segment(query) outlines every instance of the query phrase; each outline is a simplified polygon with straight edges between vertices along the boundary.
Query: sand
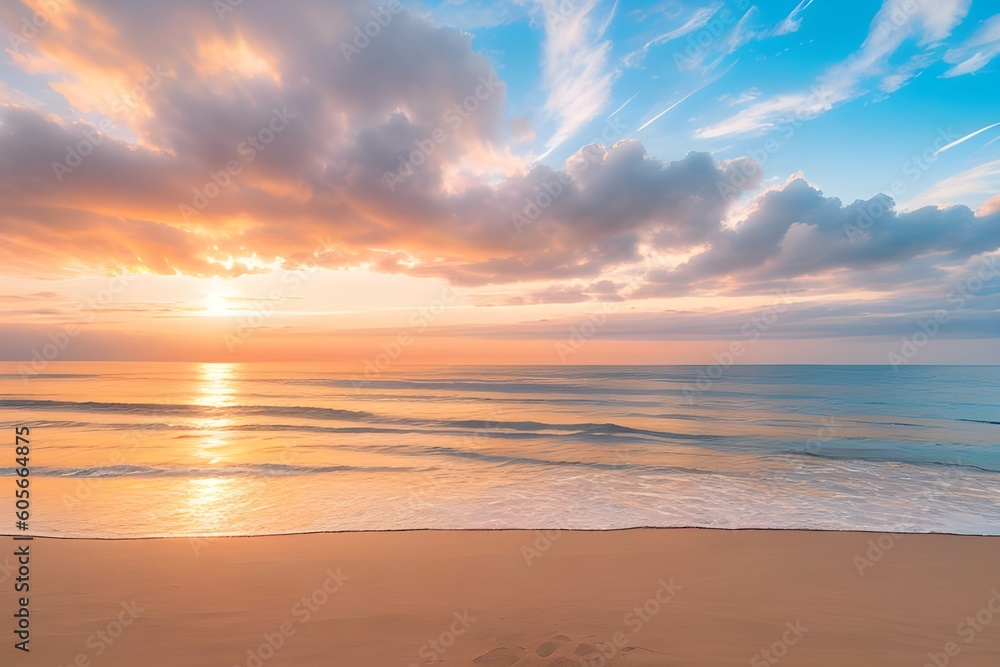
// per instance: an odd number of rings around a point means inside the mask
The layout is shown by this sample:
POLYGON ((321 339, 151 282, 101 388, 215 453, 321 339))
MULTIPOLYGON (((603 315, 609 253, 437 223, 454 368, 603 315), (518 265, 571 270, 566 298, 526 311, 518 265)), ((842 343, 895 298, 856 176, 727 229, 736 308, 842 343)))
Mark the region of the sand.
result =
MULTIPOLYGON (((449 665, 570 667, 574 665, 958 665, 1000 665, 1000 538, 831 532, 644 529, 612 532, 446 531, 326 534, 241 538, 104 541, 36 539, 31 543, 31 654, 13 650, 13 576, 0 569, 0 610, 4 623, 0 664, 62 666, 373 666, 449 665)), ((13 552, 12 538, 0 538, 6 552, 13 552)))

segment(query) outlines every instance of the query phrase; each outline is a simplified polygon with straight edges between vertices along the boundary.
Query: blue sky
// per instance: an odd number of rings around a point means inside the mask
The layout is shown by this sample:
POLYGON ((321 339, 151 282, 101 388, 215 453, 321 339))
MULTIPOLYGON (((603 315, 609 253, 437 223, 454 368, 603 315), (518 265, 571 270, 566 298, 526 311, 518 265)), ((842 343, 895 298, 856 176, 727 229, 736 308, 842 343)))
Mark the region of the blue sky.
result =
MULTIPOLYGON (((755 4, 741 0, 696 3, 671 0, 646 3, 570 2, 567 22, 586 12, 592 30, 577 44, 581 53, 607 51, 589 76, 609 75, 611 83, 601 99, 601 113, 545 158, 556 165, 585 142, 601 137, 607 115, 631 99, 619 114, 628 136, 653 117, 693 91, 706 86, 636 135, 653 155, 673 160, 692 150, 707 151, 723 158, 760 153, 767 138, 778 138, 780 149, 768 155, 765 171, 769 178, 781 180, 799 170, 823 189, 849 201, 884 191, 906 162, 929 148, 942 130, 959 138, 1000 120, 1000 67, 989 59, 1000 51, 1000 26, 994 18, 998 8, 987 2, 972 2, 963 18, 936 17, 930 28, 918 21, 911 27, 906 3, 900 3, 897 31, 906 36, 877 63, 858 77, 848 94, 825 113, 801 118, 801 122, 705 139, 697 131, 727 119, 743 109, 779 96, 809 92, 824 76, 859 52, 871 32, 877 36, 881 5, 875 2, 787 1, 755 4), (968 74, 954 75, 954 66, 978 55, 985 61, 968 74), (900 79, 890 92, 884 82, 894 75, 900 79), (978 33, 983 44, 966 46, 978 33)), ((530 118, 537 140, 530 146, 540 156, 560 125, 544 109, 550 86, 544 75, 547 36, 544 10, 534 3, 468 2, 427 5, 427 11, 437 20, 462 26, 474 35, 473 46, 489 56, 510 86, 510 115, 530 118)), ((907 190, 915 198, 939 181, 1000 157, 1000 142, 985 145, 1000 135, 1000 126, 939 155, 907 190)), ((964 192, 957 201, 977 207, 990 192, 964 192)))

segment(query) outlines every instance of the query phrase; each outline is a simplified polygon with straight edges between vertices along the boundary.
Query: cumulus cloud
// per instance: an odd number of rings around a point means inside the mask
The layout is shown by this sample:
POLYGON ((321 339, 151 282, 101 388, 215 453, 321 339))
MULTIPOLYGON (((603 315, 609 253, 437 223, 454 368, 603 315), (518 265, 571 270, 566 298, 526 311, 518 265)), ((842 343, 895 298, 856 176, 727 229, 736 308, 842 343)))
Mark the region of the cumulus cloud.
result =
MULTIPOLYGON (((506 86, 487 59, 472 49, 469 35, 403 11, 387 14, 368 1, 299 3, 294 10, 268 3, 243 3, 221 17, 201 0, 168 3, 92 1, 67 5, 67 14, 23 46, 23 64, 43 60, 54 70, 40 73, 78 112, 115 131, 99 133, 92 122, 62 119, 44 107, 0 104, 1 257, 7 269, 37 275, 124 269, 170 275, 227 275, 309 265, 331 267, 365 266, 377 271, 444 278, 466 286, 541 281, 557 284, 522 297, 525 303, 613 300, 624 295, 607 274, 661 255, 694 256, 679 268, 650 272, 647 286, 629 285, 626 297, 731 290, 737 277, 745 291, 792 279, 809 288, 824 271, 880 268, 894 262, 905 268, 877 280, 906 280, 905 266, 935 270, 928 257, 950 266, 997 247, 996 214, 959 208, 884 213, 862 240, 848 241, 842 229, 866 203, 844 205, 800 181, 769 191, 736 227, 729 224, 736 202, 760 186, 760 166, 747 157, 723 162, 701 152, 670 160, 650 156, 638 140, 584 146, 562 165, 526 168, 505 142, 511 129, 525 137, 532 125, 506 116, 506 86), (156 85, 141 86, 155 71, 156 85)), ((546 57, 574 65, 555 84, 549 104, 566 138, 604 103, 602 47, 575 54, 604 30, 593 22, 593 2, 568 19, 569 33, 551 37, 546 57), (595 80, 599 85, 582 106, 572 91, 595 80)), ((950 14, 923 18, 929 38, 948 29, 950 14)))
MULTIPOLYGON (((472 284, 599 276, 606 268, 640 260, 642 249, 686 248, 704 241, 723 220, 727 202, 717 194, 733 166, 699 153, 671 162, 651 158, 637 141, 588 146, 559 169, 542 166, 496 178, 496 170, 507 163, 505 85, 485 58, 472 50, 468 34, 434 25, 405 11, 383 16, 373 38, 363 35, 380 10, 368 2, 337 3, 315 2, 295 12, 269 5, 243 4, 220 19, 201 2, 127 3, 93 0, 81 14, 93 29, 116 39, 97 42, 67 23, 54 23, 26 48, 58 64, 67 97, 129 127, 138 139, 129 143, 82 121, 66 123, 36 110, 9 105, 0 108, 0 193, 7 204, 0 224, 7 266, 58 272, 71 265, 193 275, 233 274, 312 262, 331 267, 361 265, 472 284), (152 69, 163 74, 143 93, 139 112, 114 117, 115 100, 67 92, 89 82, 106 82, 108 91, 133 89, 152 69)), ((585 7, 568 24, 586 35, 585 7)), ((579 42, 568 37, 556 51, 568 53, 579 42)))
POLYGON ((791 287, 834 291, 848 289, 877 290, 898 289, 915 281, 938 282, 951 270, 962 268, 971 258, 1000 249, 1000 213, 978 216, 965 205, 947 208, 927 207, 908 212, 897 211, 890 197, 883 195, 845 205, 838 198, 828 197, 801 178, 781 188, 764 193, 756 202, 751 213, 735 227, 721 230, 710 240, 710 247, 674 269, 655 271, 642 291, 647 296, 686 293, 699 290, 716 293, 739 293, 791 287))

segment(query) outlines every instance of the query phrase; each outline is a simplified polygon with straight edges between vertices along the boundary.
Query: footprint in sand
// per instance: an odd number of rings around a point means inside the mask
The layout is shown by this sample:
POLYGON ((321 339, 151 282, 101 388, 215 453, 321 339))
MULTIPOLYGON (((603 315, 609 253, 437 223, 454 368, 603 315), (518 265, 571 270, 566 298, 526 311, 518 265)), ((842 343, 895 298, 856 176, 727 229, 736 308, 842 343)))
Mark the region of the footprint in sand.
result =
POLYGON ((498 647, 474 659, 473 662, 481 667, 510 667, 520 661, 525 654, 524 650, 517 647, 498 647))
POLYGON ((494 648, 475 659, 474 663, 480 667, 585 667, 591 664, 591 660, 600 654, 593 642, 576 640, 566 635, 560 634, 541 641, 532 649, 526 650, 517 646, 503 646, 494 648))
POLYGON ((548 667, 579 667, 581 663, 577 660, 572 658, 566 657, 558 657, 554 662, 549 663, 548 667))
POLYGON ((536 655, 543 657, 548 657, 559 648, 559 644, 553 641, 546 641, 539 646, 535 651, 536 655))

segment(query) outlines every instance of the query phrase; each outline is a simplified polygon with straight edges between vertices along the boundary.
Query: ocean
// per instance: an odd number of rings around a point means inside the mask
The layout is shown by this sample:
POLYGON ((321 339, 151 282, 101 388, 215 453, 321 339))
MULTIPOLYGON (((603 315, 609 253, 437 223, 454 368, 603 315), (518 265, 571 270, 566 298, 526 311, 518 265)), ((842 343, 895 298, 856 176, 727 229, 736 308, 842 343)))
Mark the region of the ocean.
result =
MULTIPOLYGON (((14 517, 15 427, 30 427, 31 535, 105 538, 275 534, 321 531, 412 529, 612 529, 638 526, 855 530, 1000 534, 1000 367, 770 366, 403 367, 365 375, 358 369, 301 364, 91 363, 66 361, 25 377, 22 363, 0 363, 0 415, 10 446, 0 449, 0 516, 14 517)), ((0 535, 13 533, 13 519, 0 523, 0 535)))

